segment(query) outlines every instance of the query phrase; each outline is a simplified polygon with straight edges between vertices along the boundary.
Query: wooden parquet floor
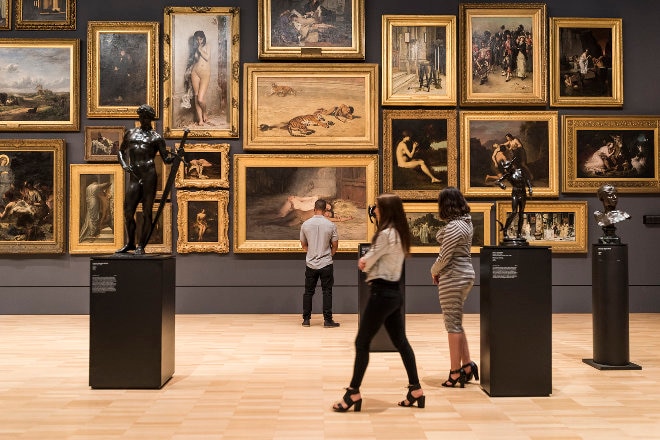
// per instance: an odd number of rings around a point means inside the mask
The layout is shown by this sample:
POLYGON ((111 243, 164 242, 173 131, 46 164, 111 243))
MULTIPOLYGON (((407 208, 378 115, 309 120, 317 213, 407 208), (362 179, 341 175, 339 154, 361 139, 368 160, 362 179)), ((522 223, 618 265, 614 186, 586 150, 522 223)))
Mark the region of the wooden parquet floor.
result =
MULTIPOLYGON (((440 439, 444 440, 591 439, 660 439, 660 314, 634 314, 630 316, 630 361, 643 366, 642 370, 599 371, 581 362, 593 356, 591 314, 553 315, 553 395, 546 397, 489 397, 475 382, 464 389, 448 389, 440 387, 448 372, 448 350, 441 315, 407 315, 407 331, 417 357, 420 376, 427 398, 426 409, 396 407, 405 394, 406 377, 398 353, 373 353, 363 386, 363 412, 334 413, 329 406, 341 397, 352 372, 353 342, 357 328, 357 315, 335 315, 341 328, 325 329, 319 316, 314 315, 311 328, 301 328, 299 315, 176 315, 176 370, 173 378, 160 390, 92 390, 88 385, 89 316, 28 316, 0 315, 0 439, 84 440, 119 439, 161 440, 242 439, 312 440, 317 439, 440 439)), ((479 315, 466 315, 465 326, 474 359, 479 362, 479 315)), ((534 365, 520 365, 521 374, 534 365)))

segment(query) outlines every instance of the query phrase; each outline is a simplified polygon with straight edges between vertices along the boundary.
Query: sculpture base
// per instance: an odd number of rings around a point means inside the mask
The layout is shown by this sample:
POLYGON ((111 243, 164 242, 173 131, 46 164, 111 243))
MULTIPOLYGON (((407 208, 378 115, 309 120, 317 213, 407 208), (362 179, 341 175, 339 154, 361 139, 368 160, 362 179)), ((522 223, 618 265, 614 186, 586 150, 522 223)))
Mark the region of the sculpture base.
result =
POLYGON ((596 362, 592 359, 583 359, 582 361, 586 364, 591 366, 599 370, 642 370, 642 366, 629 362, 624 365, 613 365, 601 364, 596 362))
POLYGON ((506 237, 500 242, 500 246, 517 247, 525 246, 529 246, 529 245, 528 241, 524 238, 516 238, 506 237))

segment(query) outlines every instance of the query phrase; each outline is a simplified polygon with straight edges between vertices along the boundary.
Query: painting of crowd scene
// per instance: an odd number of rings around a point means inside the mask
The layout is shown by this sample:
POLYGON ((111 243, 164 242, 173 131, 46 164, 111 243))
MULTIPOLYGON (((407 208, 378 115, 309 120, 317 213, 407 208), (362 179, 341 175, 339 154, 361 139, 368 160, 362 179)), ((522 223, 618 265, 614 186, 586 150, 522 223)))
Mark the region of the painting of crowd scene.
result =
POLYGON ((576 178, 654 178, 656 166, 654 152, 657 147, 654 143, 655 135, 654 130, 578 130, 576 135, 577 157, 577 169, 576 178))
MULTIPOLYGON (((575 213, 569 212, 525 212, 522 230, 522 236, 528 241, 576 241, 575 220, 575 213)), ((517 229, 518 219, 514 216, 514 220, 509 228, 508 235, 514 238, 517 234, 517 229)), ((511 212, 507 212, 507 217, 510 213, 511 212)))
MULTIPOLYGON (((439 230, 447 224, 439 218, 437 213, 416 213, 406 212, 407 217, 412 239, 411 246, 420 246, 428 249, 429 253, 438 252, 438 244, 436 237, 439 230)), ((473 228, 473 234, 472 247, 479 247, 485 245, 484 236, 484 213, 480 212, 471 213, 473 228)))

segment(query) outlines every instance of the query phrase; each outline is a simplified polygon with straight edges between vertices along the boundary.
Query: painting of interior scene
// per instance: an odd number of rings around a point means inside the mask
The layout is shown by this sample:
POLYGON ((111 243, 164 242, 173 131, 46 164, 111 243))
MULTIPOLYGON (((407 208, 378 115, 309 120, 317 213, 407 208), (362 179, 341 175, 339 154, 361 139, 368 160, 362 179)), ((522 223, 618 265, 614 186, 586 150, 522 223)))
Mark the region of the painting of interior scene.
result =
POLYGON ((655 153, 657 146, 653 145, 655 137, 653 130, 578 130, 576 139, 577 151, 577 178, 601 178, 605 177, 626 178, 655 178, 655 153))
POLYGON ((563 83, 560 89, 560 96, 585 97, 605 97, 612 96, 612 28, 560 28, 559 36, 560 40, 560 79, 563 83))
POLYGON ((53 241, 53 186, 54 154, 49 152, 35 152, 0 151, 0 241, 18 242, 23 241, 53 241))
POLYGON ((271 40, 273 46, 286 47, 349 47, 353 46, 352 35, 352 0, 271 0, 271 40))
POLYGON ((447 38, 446 26, 393 26, 392 31, 392 96, 396 97, 400 95, 405 96, 422 94, 439 95, 446 95, 446 56, 447 38))
POLYGON ((367 233, 367 218, 366 169, 362 167, 325 167, 291 168, 251 167, 246 170, 246 239, 251 240, 299 240, 300 227, 303 222, 314 215, 313 207, 316 200, 324 199, 328 202, 324 214, 329 220, 336 222, 340 240, 364 240, 367 233))
POLYGON ((22 16, 23 20, 36 21, 64 21, 68 18, 66 17, 67 9, 67 2, 70 0, 23 0, 22 5, 22 16))
MULTIPOLYGON (((522 235, 528 241, 568 241, 572 242, 576 241, 575 226, 575 214, 571 212, 525 212, 522 229, 522 235)), ((509 228, 508 235, 514 238, 517 234, 517 229, 518 219, 516 215, 513 221, 509 228)), ((510 211, 507 211, 506 215, 510 216, 510 211)))

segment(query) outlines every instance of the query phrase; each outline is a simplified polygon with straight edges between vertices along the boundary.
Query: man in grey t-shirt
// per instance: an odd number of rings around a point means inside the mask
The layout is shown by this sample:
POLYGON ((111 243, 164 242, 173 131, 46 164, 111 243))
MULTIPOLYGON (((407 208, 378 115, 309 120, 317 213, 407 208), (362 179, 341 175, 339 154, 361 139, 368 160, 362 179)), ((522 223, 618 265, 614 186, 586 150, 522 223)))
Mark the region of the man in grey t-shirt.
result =
POLYGON ((303 326, 309 327, 312 309, 312 298, 315 292, 317 283, 320 277, 323 296, 323 305, 324 327, 328 328, 337 327, 341 324, 335 322, 332 317, 332 289, 334 281, 333 266, 333 256, 338 248, 338 235, 336 225, 325 217, 325 213, 328 209, 329 204, 324 199, 318 199, 314 205, 314 216, 304 222, 301 227, 300 234, 300 239, 302 247, 306 252, 305 289, 303 297, 303 326))

